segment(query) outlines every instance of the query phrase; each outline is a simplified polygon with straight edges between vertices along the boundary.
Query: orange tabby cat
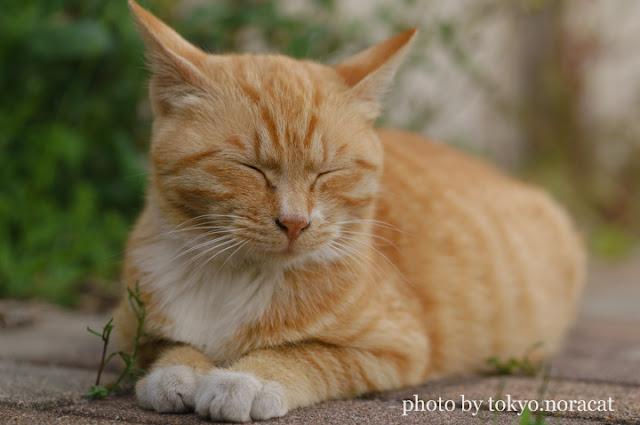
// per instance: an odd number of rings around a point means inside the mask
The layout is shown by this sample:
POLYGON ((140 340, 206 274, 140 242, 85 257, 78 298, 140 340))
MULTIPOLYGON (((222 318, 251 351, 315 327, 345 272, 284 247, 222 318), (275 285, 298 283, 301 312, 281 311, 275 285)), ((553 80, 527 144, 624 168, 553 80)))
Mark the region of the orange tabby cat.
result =
MULTIPOLYGON (((153 74, 150 93, 155 115, 151 148, 151 169, 146 205, 129 240, 124 279, 129 288, 138 282, 147 313, 142 360, 151 368, 135 387, 140 406, 162 412, 192 411, 215 420, 246 421, 282 416, 292 409, 325 400, 418 384, 430 378, 478 370, 490 356, 520 356, 536 342, 544 340, 544 354, 554 351, 570 323, 583 282, 584 252, 566 214, 539 189, 512 180, 482 162, 411 133, 373 128, 381 97, 408 50, 417 30, 406 31, 334 67, 274 55, 206 55, 131 0, 130 6, 145 44, 153 74)), ((131 348, 137 323, 127 301, 116 311, 116 325, 124 349, 131 348)))

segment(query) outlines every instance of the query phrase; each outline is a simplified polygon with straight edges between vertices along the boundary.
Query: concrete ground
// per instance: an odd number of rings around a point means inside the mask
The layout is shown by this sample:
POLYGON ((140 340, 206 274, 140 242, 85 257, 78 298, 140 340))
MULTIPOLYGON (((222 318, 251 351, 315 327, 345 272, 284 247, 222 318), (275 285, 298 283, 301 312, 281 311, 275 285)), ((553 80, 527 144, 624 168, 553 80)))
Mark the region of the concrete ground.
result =
MULTIPOLYGON (((553 359, 550 379, 544 395, 540 397, 542 377, 494 376, 471 376, 433 381, 418 387, 351 400, 332 401, 308 408, 294 410, 283 418, 265 422, 276 424, 508 424, 519 425, 521 417, 514 411, 497 412, 504 407, 498 403, 489 410, 489 397, 516 400, 548 400, 548 412, 544 412, 547 424, 640 424, 640 255, 636 256, 622 264, 593 264, 579 319, 568 337, 563 351, 553 359), (403 407, 410 408, 409 400, 415 400, 425 401, 425 411, 409 411, 403 417, 403 407), (467 403, 462 403, 462 395, 466 400, 483 401, 478 412, 467 403), (441 411, 426 411, 441 399, 441 411), (579 403, 590 403, 592 408, 586 411, 579 403)), ((100 330, 109 316, 67 311, 48 305, 0 300, 0 424, 196 424, 207 423, 195 415, 158 414, 138 408, 132 395, 127 394, 100 401, 89 401, 81 395, 93 384, 102 346, 100 340, 86 331, 87 326, 100 330)), ((102 382, 108 382, 114 375, 108 371, 102 382)))

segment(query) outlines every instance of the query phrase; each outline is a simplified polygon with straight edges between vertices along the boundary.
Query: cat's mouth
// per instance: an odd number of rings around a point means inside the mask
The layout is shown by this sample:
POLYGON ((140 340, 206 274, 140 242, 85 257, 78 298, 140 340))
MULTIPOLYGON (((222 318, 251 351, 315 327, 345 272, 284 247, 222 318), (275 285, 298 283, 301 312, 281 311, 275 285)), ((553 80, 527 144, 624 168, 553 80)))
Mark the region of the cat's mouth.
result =
POLYGON ((296 259, 302 257, 306 254, 309 254, 309 251, 313 251, 313 249, 306 248, 295 242, 293 243, 287 244, 281 247, 273 247, 276 248, 270 252, 276 258, 283 260, 291 260, 296 259))
POLYGON ((288 258, 293 257, 301 253, 301 250, 295 247, 294 244, 288 244, 286 247, 276 252, 277 255, 288 258))

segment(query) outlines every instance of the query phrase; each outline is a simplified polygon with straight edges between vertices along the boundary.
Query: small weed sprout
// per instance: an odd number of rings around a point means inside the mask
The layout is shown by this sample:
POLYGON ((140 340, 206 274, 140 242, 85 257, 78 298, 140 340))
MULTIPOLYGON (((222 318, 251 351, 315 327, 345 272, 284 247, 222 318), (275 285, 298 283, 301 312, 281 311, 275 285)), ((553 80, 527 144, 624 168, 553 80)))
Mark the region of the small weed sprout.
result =
MULTIPOLYGON (((504 389, 506 384, 505 378, 500 378, 498 385, 498 388, 495 396, 495 400, 498 400, 503 398, 504 389)), ((498 425, 499 423, 499 414, 498 410, 494 410, 493 412, 492 419, 492 424, 494 425, 498 425)))
MULTIPOLYGON (((551 373, 551 365, 548 363, 541 366, 542 374, 542 381, 540 386, 538 390, 538 403, 542 404, 548 389, 551 373)), ((520 424, 523 425, 548 425, 545 419, 545 413, 542 409, 535 412, 535 420, 530 420, 528 424, 520 424)))
MULTIPOLYGON (((538 410, 533 413, 527 404, 522 413, 518 425, 549 425, 545 418, 546 413, 542 410, 538 410)), ((547 391, 550 377, 550 365, 546 364, 543 369, 542 382, 538 390, 538 403, 541 405, 544 399, 544 396, 547 391)))
POLYGON ((542 361, 535 362, 530 359, 531 353, 542 346, 543 342, 538 342, 529 349, 521 359, 511 358, 505 361, 504 361, 497 357, 492 357, 487 360, 488 365, 492 367, 494 372, 500 375, 517 375, 533 377, 537 375, 541 370, 543 365, 542 361))
MULTIPOLYGON (((544 397, 547 392, 551 373, 551 365, 542 361, 534 362, 530 359, 531 353, 542 346, 543 342, 538 342, 529 349, 521 359, 511 358, 507 361, 503 361, 496 357, 488 358, 487 363, 494 368, 494 372, 502 376, 499 381, 497 393, 495 397, 496 400, 501 399, 506 385, 506 379, 503 375, 518 375, 531 377, 535 377, 542 373, 542 380, 538 389, 537 400, 539 405, 542 405, 544 397)), ((547 412, 541 410, 531 411, 528 404, 522 412, 516 425, 549 425, 545 418, 547 412)), ((492 424, 495 425, 499 424, 498 410, 493 410, 492 424)))
POLYGON ((140 370, 136 366, 138 359, 138 352, 141 338, 145 335, 143 329, 144 322, 146 317, 146 308, 140 297, 139 286, 137 282, 134 291, 127 287, 128 295, 128 301, 137 321, 137 326, 133 349, 131 354, 123 351, 113 352, 106 357, 107 347, 113 327, 113 317, 109 320, 100 333, 88 327, 87 330, 91 333, 101 338, 103 342, 103 350, 95 384, 84 396, 94 399, 104 399, 112 392, 120 390, 122 381, 130 382, 134 382, 140 370), (104 385, 100 385, 100 381, 102 373, 107 363, 117 355, 124 361, 124 367, 122 371, 114 382, 104 385))
POLYGON ((544 418, 544 413, 539 411, 535 413, 535 419, 532 419, 532 413, 528 406, 523 410, 518 425, 549 425, 547 421, 544 418))

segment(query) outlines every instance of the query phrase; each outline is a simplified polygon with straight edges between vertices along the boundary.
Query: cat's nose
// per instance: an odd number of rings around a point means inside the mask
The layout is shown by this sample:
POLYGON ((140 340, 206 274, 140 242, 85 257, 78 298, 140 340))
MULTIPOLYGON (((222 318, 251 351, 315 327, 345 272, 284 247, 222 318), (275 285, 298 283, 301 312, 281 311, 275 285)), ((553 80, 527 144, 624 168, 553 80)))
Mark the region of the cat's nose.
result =
POLYGON ((289 240, 289 244, 293 243, 300 233, 309 227, 310 221, 300 218, 285 218, 281 220, 276 217, 275 222, 278 227, 286 233, 289 240))

